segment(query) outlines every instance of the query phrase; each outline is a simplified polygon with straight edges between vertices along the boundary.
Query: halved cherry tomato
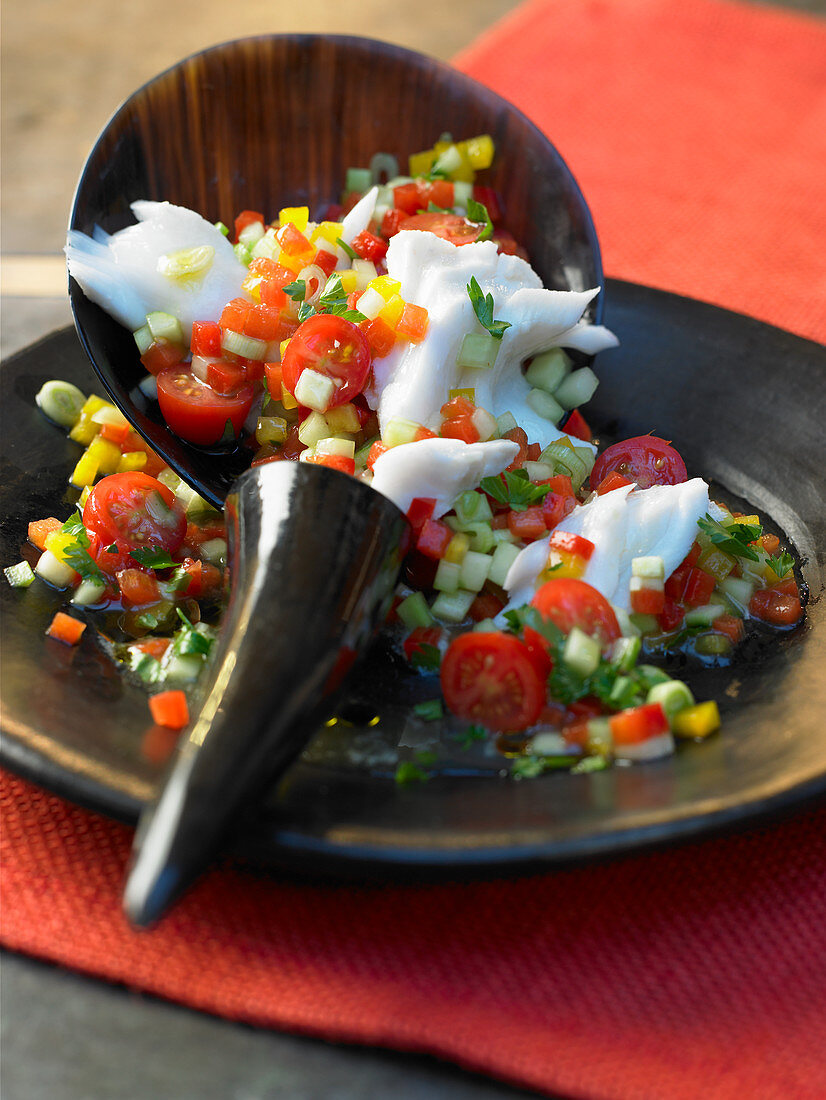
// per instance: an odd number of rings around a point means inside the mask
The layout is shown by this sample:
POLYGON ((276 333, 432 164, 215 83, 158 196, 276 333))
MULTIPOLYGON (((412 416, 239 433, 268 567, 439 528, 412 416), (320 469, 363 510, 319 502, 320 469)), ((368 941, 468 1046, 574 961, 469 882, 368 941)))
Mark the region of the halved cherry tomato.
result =
POLYGON ((330 408, 345 404, 362 391, 369 375, 371 364, 370 346, 366 337, 358 326, 337 315, 316 314, 303 322, 296 330, 287 347, 282 360, 282 372, 284 384, 293 395, 300 376, 307 367, 334 380, 336 387, 330 403, 330 408))
POLYGON ((239 435, 256 393, 256 386, 251 383, 244 384, 233 396, 223 396, 201 382, 184 367, 174 367, 162 371, 158 376, 158 399, 162 415, 171 429, 182 438, 190 442, 202 445, 215 444, 221 439, 229 421, 235 435, 239 435))
POLYGON ((640 488, 647 488, 653 485, 679 484, 687 480, 686 466, 678 452, 665 440, 648 434, 621 441, 607 448, 597 459, 590 475, 590 485, 595 489, 610 472, 614 471, 636 482, 640 488))
POLYGON ((474 242, 478 240, 484 228, 481 224, 475 223, 460 215, 451 213, 428 212, 415 214, 405 219, 399 226, 400 231, 414 230, 430 232, 458 246, 474 242))
POLYGON ((610 604, 598 590, 581 580, 573 578, 552 578, 538 589, 531 602, 541 615, 555 623, 567 635, 575 625, 590 636, 597 637, 604 646, 620 636, 620 630, 616 616, 610 604))
MULTIPOLYGON (((83 523, 88 530, 99 538, 102 547, 117 543, 131 550, 151 546, 173 553, 183 542, 187 526, 185 514, 170 490, 154 478, 140 472, 124 472, 106 476, 92 488, 83 509, 83 523)), ((137 564, 131 560, 130 566, 137 564)))
POLYGON ((538 720, 546 698, 545 685, 526 646, 513 635, 496 632, 472 632, 460 635, 452 641, 443 658, 440 672, 443 695, 448 708, 460 718, 483 726, 495 732, 516 731, 526 729, 538 720))

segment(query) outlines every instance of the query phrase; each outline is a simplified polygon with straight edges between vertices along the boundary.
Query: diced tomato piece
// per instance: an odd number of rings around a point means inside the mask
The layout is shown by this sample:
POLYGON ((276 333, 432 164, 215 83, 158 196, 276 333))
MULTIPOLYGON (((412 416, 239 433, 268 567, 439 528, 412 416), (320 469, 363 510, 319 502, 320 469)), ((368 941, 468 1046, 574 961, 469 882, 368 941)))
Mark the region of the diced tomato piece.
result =
POLYGON ((555 550, 576 555, 588 562, 595 551, 595 544, 589 540, 579 535, 557 530, 551 536, 549 542, 549 549, 555 550))
POLYGON ((767 554, 774 555, 780 547, 780 540, 777 535, 770 533, 764 533, 759 541, 767 554))
POLYGON ((385 444, 378 440, 373 443, 367 457, 366 465, 368 469, 372 469, 374 464, 379 457, 389 449, 385 444))
POLYGON ((219 523, 204 525, 200 525, 189 522, 186 527, 183 545, 192 548, 196 548, 207 542, 217 538, 225 538, 226 534, 226 529, 224 523, 219 523))
POLYGON ((256 211, 248 210, 243 210, 234 220, 234 240, 237 243, 241 233, 249 226, 259 222, 264 224, 264 215, 256 211))
POLYGON ((664 590, 652 588, 643 588, 630 592, 630 603, 632 612, 637 614, 658 616, 664 612, 666 598, 664 590))
POLYGON ((128 424, 102 424, 99 429, 99 433, 100 437, 119 446, 123 445, 129 436, 131 429, 128 424))
POLYGON ((403 642, 403 648, 408 660, 412 660, 415 653, 422 652, 423 646, 428 645, 438 649, 442 636, 442 630, 434 625, 429 627, 415 627, 403 642))
POLYGON ((61 521, 53 516, 48 518, 29 522, 27 534, 28 540, 36 547, 42 551, 46 549, 46 539, 48 535, 62 527, 61 521))
POLYGON ((526 460, 535 462, 539 460, 542 449, 540 443, 529 443, 526 452, 526 460))
POLYGON ((217 592, 222 585, 223 577, 221 570, 207 562, 186 558, 180 566, 189 578, 188 587, 182 591, 188 597, 199 599, 211 593, 217 592))
POLYGON ((493 234, 491 239, 497 244, 497 249, 500 254, 515 255, 519 256, 527 261, 528 257, 527 250, 516 241, 513 235, 504 230, 497 229, 493 234))
POLYGON ((326 248, 319 248, 313 258, 312 263, 319 267, 328 278, 334 272, 338 262, 338 258, 335 253, 326 248))
POLYGON ((191 348, 192 354, 209 358, 216 358, 221 356, 221 327, 216 321, 194 321, 192 327, 191 348))
POLYGON ((158 638, 148 638, 134 644, 132 648, 136 649, 145 654, 159 660, 162 658, 171 644, 171 638, 158 638))
POLYGON ((755 592, 749 604, 749 613, 754 617, 777 626, 788 626, 797 623, 802 615, 802 606, 799 596, 790 594, 777 588, 762 589, 755 592))
POLYGON ((483 590, 477 595, 470 608, 469 612, 470 618, 477 622, 487 619, 493 619, 506 606, 506 600, 492 592, 483 590))
POLYGON ((438 179, 430 181, 418 181, 423 203, 422 209, 426 209, 431 203, 441 209, 452 209, 455 201, 455 190, 453 181, 438 179))
POLYGON ((306 237, 293 223, 288 222, 279 229, 276 235, 282 250, 289 256, 298 256, 314 254, 315 250, 306 237))
POLYGON ((244 384, 246 376, 244 367, 227 361, 219 360, 216 362, 210 363, 207 368, 207 384, 218 393, 225 396, 233 394, 244 384))
POLYGON ((689 551, 689 552, 684 560, 684 563, 692 566, 696 565, 702 552, 702 548, 699 543, 695 541, 689 551))
POLYGON ((576 498, 570 478, 565 475, 557 475, 540 483, 551 487, 541 503, 547 529, 552 530, 576 507, 576 498))
POLYGON ((591 442, 592 438, 592 433, 590 428, 584 418, 578 410, 574 409, 563 426, 562 430, 566 433, 574 437, 587 442, 591 442))
POLYGON ((443 558, 454 533, 447 525, 437 520, 428 519, 423 524, 418 534, 416 545, 418 551, 428 557, 435 559, 443 558))
POLYGON ((616 489, 624 486, 634 484, 631 480, 613 470, 600 482, 596 489, 597 495, 603 495, 616 489))
POLYGON ((74 646, 78 644, 86 628, 86 624, 63 612, 57 611, 46 631, 46 635, 69 646, 74 646))
POLYGON ((685 608, 670 595, 666 593, 664 599, 664 604, 662 610, 658 615, 658 619, 661 630, 665 633, 669 633, 676 629, 683 620, 685 613, 685 608))
POLYGON ((728 637, 735 646, 741 641, 744 635, 744 623, 742 619, 733 615, 726 614, 715 619, 712 623, 712 630, 728 637))
POLYGON ((264 364, 264 372, 267 383, 267 388, 271 397, 275 400, 281 401, 283 378, 282 368, 280 362, 269 362, 264 364))
POLYGON ((799 597, 799 591, 797 581, 792 577, 789 578, 771 587, 776 592, 791 596, 795 596, 799 597))
POLYGON ((691 607, 704 605, 708 603, 716 584, 716 578, 700 569, 692 567, 688 575, 682 600, 691 607))
POLYGON ((515 442, 519 445, 519 450, 513 461, 507 468, 508 472, 522 467, 526 459, 527 455, 528 440, 526 432, 521 427, 517 427, 506 432, 503 438, 509 439, 515 442))
POLYGON ((437 433, 433 432, 432 430, 420 425, 416 430, 412 441, 419 441, 423 439, 438 438, 437 433))
POLYGON ((441 437, 460 439, 467 443, 474 443, 479 441, 479 432, 471 416, 458 416, 443 421, 440 430, 441 437))
POLYGON ((464 395, 457 395, 441 406, 440 415, 445 419, 450 419, 462 416, 472 416, 476 410, 474 402, 464 395))
POLYGON ((251 338, 270 342, 279 341, 283 338, 282 321, 282 314, 280 309, 263 303, 254 305, 250 308, 244 323, 243 333, 251 338))
POLYGON ((352 475, 355 473, 355 463, 354 459, 345 455, 333 454, 317 454, 306 460, 312 463, 328 467, 352 475))
POLYGON ((674 600, 681 601, 684 595, 685 588, 692 568, 696 563, 702 551, 700 545, 695 542, 684 560, 665 581, 665 591, 667 596, 671 596, 674 600))
POLYGON ((414 530, 419 530, 427 519, 431 519, 435 506, 436 502, 435 498, 424 498, 418 497, 413 499, 406 514, 407 518, 414 530))
POLYGON ((428 310, 413 303, 407 302, 404 306, 396 328, 397 335, 416 343, 424 339, 428 329, 429 317, 428 310))
POLYGON ((386 238, 390 238, 399 232, 402 224, 409 215, 398 209, 390 209, 385 214, 382 220, 381 227, 381 234, 386 238))
POLYGON ((374 358, 380 358, 386 356, 392 349, 396 340, 396 334, 380 316, 373 319, 361 322, 360 326, 369 344, 371 353, 374 358))
POLYGON ((359 257, 374 263, 384 258, 387 252, 388 246, 387 241, 365 230, 355 236, 351 242, 351 248, 357 253, 359 257))
POLYGON ((170 729, 182 729, 189 722, 189 715, 187 701, 184 692, 178 689, 174 689, 149 696, 149 706, 152 717, 156 724, 170 729))
POLYGON ((393 200, 395 208, 409 215, 413 215, 422 209, 426 209, 426 202, 423 206, 418 184, 414 181, 399 185, 393 189, 393 200))
POLYGON ((181 363, 183 356, 183 349, 179 346, 162 339, 153 342, 140 358, 141 363, 150 374, 157 375, 164 369, 181 363))
POLYGON ((612 737, 615 745, 628 745, 640 743, 669 731, 670 727, 664 711, 660 703, 651 703, 622 711, 612 716, 610 722, 612 737))
POLYGON ((511 510, 508 514, 507 521, 508 527, 514 536, 527 541, 531 541, 544 537, 547 532, 543 511, 540 506, 531 506, 521 511, 511 510))
POLYGON ((228 330, 240 333, 244 332, 248 316, 253 304, 245 298, 237 297, 226 304, 222 312, 220 320, 220 326, 222 330, 228 330))
POLYGON ((488 186, 476 184, 473 187, 473 198, 486 207, 489 217, 494 224, 498 223, 502 217, 502 204, 500 196, 496 190, 488 186))
POLYGON ((143 605, 157 602, 160 594, 157 581, 154 575, 135 568, 127 568, 117 573, 116 578, 124 601, 133 605, 143 605))

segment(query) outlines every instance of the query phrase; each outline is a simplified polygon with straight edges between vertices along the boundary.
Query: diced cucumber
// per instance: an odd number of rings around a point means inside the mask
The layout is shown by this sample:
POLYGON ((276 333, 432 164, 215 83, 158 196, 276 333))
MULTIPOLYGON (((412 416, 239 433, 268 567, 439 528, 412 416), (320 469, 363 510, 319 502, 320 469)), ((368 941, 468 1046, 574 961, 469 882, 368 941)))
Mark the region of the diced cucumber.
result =
POLYGON ((153 341, 164 340, 174 344, 183 346, 186 342, 180 321, 173 315, 160 311, 153 311, 146 315, 146 323, 151 333, 153 341))
POLYGON ((470 540, 469 549, 485 555, 489 554, 493 549, 496 544, 494 538, 494 533, 489 524, 482 522, 467 525, 464 533, 469 536, 470 540))
POLYGON ((495 418, 483 408, 477 408, 471 416, 471 421, 478 435, 480 442, 486 442, 498 436, 497 423, 495 418))
POLYGON ((487 554, 469 550, 465 555, 461 563, 460 570, 459 585, 469 591, 479 593, 489 576, 493 558, 487 554))
POLYGON ((149 325, 145 324, 133 332, 133 336, 140 356, 144 355, 154 341, 149 325))
POLYGON ((592 638, 579 628, 575 626, 568 635, 562 653, 562 659, 566 665, 582 677, 590 675, 597 669, 600 659, 600 644, 596 639, 592 638))
POLYGON ((570 410, 588 402, 593 395, 598 385, 598 378, 591 369, 586 366, 570 373, 560 384, 554 394, 556 400, 565 410, 570 410))
POLYGON ((473 332, 465 335, 456 358, 457 365, 461 368, 489 369, 494 366, 501 344, 501 340, 495 338, 486 332, 478 333, 473 332))
POLYGON ((689 609, 685 615, 685 624, 688 626, 711 626, 714 620, 725 614, 726 608, 720 604, 715 603, 700 606, 689 609))
POLYGON ((718 588, 744 610, 748 608, 749 603, 755 591, 755 584, 747 579, 728 576, 718 582, 718 588))
POLYGON ((534 357, 525 374, 526 382, 552 395, 572 369, 572 361, 562 348, 553 348, 534 357))
POLYGON ((669 681, 654 685, 650 688, 646 699, 647 703, 660 703, 670 724, 673 724, 674 715, 680 710, 694 705, 695 700, 689 688, 684 682, 677 680, 669 680, 669 681))
POLYGON ((621 635, 627 638, 639 636, 640 632, 636 625, 632 622, 628 612, 624 609, 612 605, 619 625, 621 635))
POLYGON ((727 656, 732 650, 733 644, 728 636, 715 633, 711 633, 698 636, 695 640, 695 650, 699 655, 706 656, 727 656))
POLYGON ((86 606, 95 604, 99 602, 103 599, 106 589, 105 585, 89 579, 84 579, 78 586, 72 596, 71 603, 76 606, 86 606))
POLYGON ((363 194, 370 189, 373 184, 373 179, 372 174, 369 168, 351 167, 347 169, 345 180, 345 191, 363 194))
POLYGON ((493 517, 489 501, 484 493, 474 490, 468 490, 461 493, 452 504, 459 524, 459 530, 463 530, 467 526, 481 522, 490 522, 493 517))
POLYGON ((656 579, 663 580, 665 575, 664 565, 664 561, 661 556, 651 555, 647 556, 636 557, 632 559, 632 576, 647 579, 656 579))
POLYGON ((461 568, 459 564, 447 560, 443 558, 439 561, 433 584, 434 589, 440 592, 451 594, 455 593, 459 589, 461 568))
POLYGON ((461 623, 467 616, 471 606, 476 597, 476 593, 459 589, 454 593, 440 593, 431 607, 431 611, 435 618, 448 622, 461 623))
POLYGON ((496 632, 498 629, 496 625, 492 619, 491 618, 480 620, 474 624, 473 629, 474 632, 496 632))
POLYGON ((38 406, 45 416, 62 427, 69 429, 75 426, 80 418, 81 411, 87 399, 85 395, 77 387, 70 383, 58 380, 50 380, 43 385, 37 394, 35 399, 38 406))
POLYGON ((587 740, 586 747, 589 755, 607 756, 612 752, 613 740, 610 724, 610 719, 606 717, 595 717, 588 720, 587 725, 587 740))
POLYGON ((404 625, 411 629, 418 627, 427 627, 433 624, 433 618, 424 595, 421 591, 416 591, 404 599, 397 607, 396 612, 404 625))
POLYGON ((508 573, 513 563, 519 555, 520 551, 512 542, 499 542, 492 556, 489 579, 495 583, 503 587, 508 573))
POLYGON ((622 672, 629 672, 635 667, 641 648, 641 642, 639 636, 622 636, 614 642, 611 657, 611 663, 622 672))
POLYGON ((316 444, 316 453, 320 454, 335 455, 348 458, 354 458, 355 454, 355 442, 350 439, 334 436, 319 439, 316 444))
POLYGON ((511 412, 507 411, 497 416, 497 427, 500 438, 505 436, 507 432, 511 431, 518 426, 516 420, 511 412))
POLYGON ((672 678, 666 673, 658 667, 648 664, 640 664, 636 666, 636 671, 642 682, 648 688, 660 683, 670 682, 672 678))
POLYGON ((197 654, 184 654, 172 653, 169 659, 162 667, 165 679, 178 682, 192 682, 198 679, 204 667, 204 657, 197 654))
POLYGON ((542 389, 534 388, 528 392, 526 399, 528 404, 536 414, 556 425, 563 416, 565 410, 556 399, 542 389))
POLYGON ((4 568, 5 577, 10 585, 17 588, 26 588, 33 582, 35 575, 28 562, 24 560, 14 565, 4 568))
MULTIPOLYGON (((308 447, 314 447, 320 440, 329 436, 329 427, 325 418, 319 411, 313 411, 307 416, 298 429, 298 437, 301 443, 308 447)), ((307 369, 302 374, 301 378, 308 373, 315 373, 307 369)))
POLYGON ((653 616, 635 613, 631 613, 629 617, 631 622, 641 635, 655 634, 660 632, 660 627, 658 619, 653 616))
POLYGON ((389 448, 413 442, 421 427, 419 423, 402 418, 392 418, 387 423, 381 441, 389 448))

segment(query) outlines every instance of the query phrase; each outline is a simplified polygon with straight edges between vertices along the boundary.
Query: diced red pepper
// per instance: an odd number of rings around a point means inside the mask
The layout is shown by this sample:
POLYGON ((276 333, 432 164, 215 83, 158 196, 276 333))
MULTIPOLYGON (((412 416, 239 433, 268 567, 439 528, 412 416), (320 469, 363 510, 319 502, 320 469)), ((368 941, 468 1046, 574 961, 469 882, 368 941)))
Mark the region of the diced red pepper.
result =
POLYGON ((428 311, 423 307, 407 302, 404 306, 396 330, 397 334, 415 343, 421 341, 427 333, 429 317, 428 311))
POLYGON ((614 745, 629 745, 641 743, 669 731, 669 723, 660 703, 651 703, 621 711, 610 718, 610 726, 614 745))
POLYGON ((389 449, 385 444, 377 440, 371 447, 366 462, 367 469, 372 469, 377 459, 389 449))
POLYGON ((221 327, 216 321, 194 321, 192 327, 191 348, 192 354, 207 357, 219 357, 221 353, 221 327))
POLYGON ((99 433, 100 437, 119 446, 123 445, 129 436, 131 429, 128 424, 102 424, 99 429, 99 433))
POLYGON ((117 573, 116 578, 124 601, 135 606, 150 604, 158 601, 160 595, 157 581, 154 575, 143 571, 137 568, 127 568, 117 573))
POLYGON ((615 471, 612 471, 602 480, 596 489, 597 495, 603 495, 623 486, 635 484, 627 478, 615 471))
POLYGON ((454 533, 447 525, 437 520, 427 519, 423 524, 418 534, 416 547, 419 552, 435 560, 443 558, 454 533))
POLYGON ((566 433, 576 438, 590 443, 592 439, 592 433, 590 428, 584 418, 576 408, 571 413, 569 417, 563 426, 562 430, 566 433))
POLYGON ((666 595, 663 589, 649 588, 642 588, 630 592, 630 603, 632 612, 637 614, 657 616, 661 615, 665 608, 666 595))
POLYGON ((543 511, 540 506, 531 506, 522 511, 511 510, 508 514, 507 521, 508 527, 515 537, 528 541, 536 540, 543 537, 547 532, 543 511))
POLYGON ((47 536, 62 527, 61 521, 53 516, 48 518, 29 522, 27 536, 29 541, 40 550, 45 550, 45 545, 47 536))
POLYGON ((219 360, 209 364, 207 368, 207 384, 218 393, 225 396, 235 394, 244 383, 246 375, 244 367, 224 360, 219 360))
POLYGON ((570 478, 565 475, 557 475, 539 484, 550 485, 550 490, 542 500, 542 509, 546 525, 549 530, 553 529, 576 507, 576 498, 570 478))
POLYGON ((352 475, 355 473, 355 462, 354 458, 344 455, 334 454, 317 454, 306 460, 312 463, 328 467, 352 475))
POLYGON ((365 230, 355 236, 350 243, 351 248, 357 253, 359 257, 374 263, 383 259, 387 253, 388 245, 387 241, 365 230))
POLYGON ((69 646, 74 646, 78 644, 86 628, 86 624, 63 612, 57 611, 46 631, 46 635, 69 646))
POLYGON ((189 722, 189 715, 187 701, 184 693, 179 688, 149 696, 149 707, 154 721, 157 725, 172 729, 182 729, 189 722))
POLYGON ((581 536, 568 532, 556 530, 551 536, 549 542, 549 549, 576 555, 588 562, 595 551, 595 544, 581 536))
POLYGON ((407 518, 414 530, 419 530, 427 519, 431 519, 435 506, 436 502, 435 498, 422 498, 418 497, 413 499, 406 513, 407 518))
POLYGON ((685 608, 671 596, 665 593, 664 604, 662 611, 658 615, 658 619, 661 630, 665 633, 669 633, 675 630, 683 620, 685 613, 685 608))
POLYGON ((322 270, 328 278, 335 271, 338 261, 337 255, 326 248, 321 248, 317 250, 312 262, 322 270))
POLYGON ((247 319, 253 304, 245 298, 237 297, 228 302, 222 311, 220 321, 221 330, 229 330, 235 332, 244 333, 247 319))
POLYGON ((460 439, 467 443, 474 443, 479 441, 479 432, 471 416, 457 416, 443 421, 440 430, 442 437, 460 439))
POLYGON ((398 233, 402 223, 406 220, 408 216, 404 211, 397 209, 390 209, 385 214, 382 220, 381 227, 381 235, 388 239, 398 233))
POLYGON ((288 222, 278 230, 276 235, 282 250, 289 256, 308 256, 316 251, 303 233, 291 222, 288 222))
POLYGON ((726 614, 715 619, 712 623, 712 630, 728 637, 735 646, 742 640, 744 633, 744 623, 742 619, 733 615, 726 614))
POLYGON ((442 636, 442 630, 434 625, 429 627, 415 627, 403 642, 403 649, 408 660, 412 660, 414 654, 422 652, 423 646, 428 645, 438 649, 442 636))
POLYGON ((441 406, 440 411, 440 415, 445 419, 450 419, 462 416, 472 416, 476 410, 474 402, 464 395, 457 395, 441 406))
POLYGON ((693 566, 688 575, 683 595, 684 602, 691 607, 704 605, 708 603, 716 585, 715 577, 693 566))
POLYGON ((176 365, 182 361, 183 355, 183 350, 179 345, 173 344, 166 340, 160 339, 153 342, 140 358, 141 363, 150 374, 157 375, 165 368, 176 365))
POLYGON ((371 352, 374 358, 380 358, 386 356, 392 349, 397 338, 394 330, 379 316, 373 319, 361 322, 360 326, 369 343, 371 352))

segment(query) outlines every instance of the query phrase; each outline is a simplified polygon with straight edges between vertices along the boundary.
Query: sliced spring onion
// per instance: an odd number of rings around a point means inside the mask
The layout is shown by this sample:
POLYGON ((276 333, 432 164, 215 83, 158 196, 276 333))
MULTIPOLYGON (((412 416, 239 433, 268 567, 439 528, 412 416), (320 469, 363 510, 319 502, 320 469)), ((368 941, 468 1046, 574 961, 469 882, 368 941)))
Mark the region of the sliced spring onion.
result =
POLYGON ((660 703, 671 726, 675 716, 681 710, 694 705, 695 700, 689 688, 684 682, 677 680, 668 680, 670 681, 655 685, 650 688, 646 699, 647 703, 660 703))
POLYGON ((212 245, 201 245, 174 251, 158 258, 157 269, 159 273, 171 281, 182 284, 193 283, 204 277, 211 267, 213 263, 215 251, 212 245))
POLYGON ((460 588, 454 593, 450 594, 443 592, 438 595, 431 608, 432 614, 437 618, 447 622, 460 623, 465 619, 476 596, 476 593, 467 591, 460 588))
POLYGON ((476 490, 466 490, 459 495, 453 503, 453 508, 461 531, 467 525, 482 522, 491 522, 493 515, 489 502, 485 494, 476 490))
POLYGON ((88 398, 73 384, 59 380, 50 380, 43 385, 36 396, 36 403, 45 416, 62 427, 69 429, 73 428, 80 418, 81 412, 88 398))
POLYGON ((385 180, 389 182, 398 177, 399 167, 398 160, 391 154, 379 152, 371 158, 369 169, 371 183, 374 185, 384 183, 385 180))
POLYGON ((726 608, 721 604, 714 603, 700 606, 692 608, 686 612, 684 621, 687 626, 711 626, 713 621, 726 613, 726 608))
POLYGON ((223 331, 221 347, 224 352, 259 361, 263 360, 267 350, 267 341, 256 339, 228 329, 223 331))
POLYGON ((695 640, 695 649, 697 653, 703 656, 726 656, 731 652, 733 645, 729 637, 721 634, 711 633, 698 636, 695 640))
POLYGON ((76 606, 88 606, 101 602, 104 596, 106 589, 105 585, 90 579, 83 579, 76 589, 72 597, 71 603, 76 606))
POLYGON ((497 427, 499 436, 504 437, 507 432, 511 431, 518 426, 515 418, 509 410, 497 416, 497 427))

